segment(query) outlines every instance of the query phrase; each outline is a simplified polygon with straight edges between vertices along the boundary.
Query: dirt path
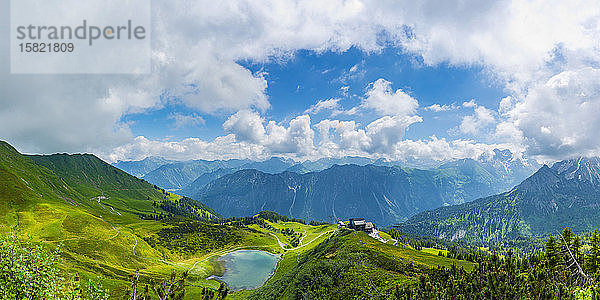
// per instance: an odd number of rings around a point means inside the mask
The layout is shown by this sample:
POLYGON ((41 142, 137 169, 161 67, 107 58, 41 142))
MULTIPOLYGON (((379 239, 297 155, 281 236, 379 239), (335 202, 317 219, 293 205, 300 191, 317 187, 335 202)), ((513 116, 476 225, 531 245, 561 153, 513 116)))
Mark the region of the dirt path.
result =
POLYGON ((277 235, 273 234, 274 233, 269 232, 269 234, 275 237, 280 247, 284 250, 285 250, 285 248, 286 244, 280 241, 277 235))
POLYGON ((137 257, 138 257, 135 251, 136 246, 137 248, 138 242, 137 238, 134 234, 135 244, 135 246, 134 244, 132 251, 133 249, 133 255, 137 257))
POLYGON ((111 223, 103 219, 105 218, 101 217, 100 218, 100 219, 111 226, 116 232, 117 233, 113 236, 107 239, 108 240, 110 240, 116 238, 120 233, 119 229, 117 228, 111 223))
MULTIPOLYGON (((336 231, 336 229, 325 232, 324 232, 319 235, 307 243, 305 244, 301 242, 301 245, 294 248, 285 248, 286 244, 282 243, 279 239, 275 234, 269 232, 270 235, 274 236, 277 240, 278 243, 282 250, 287 251, 291 251, 299 249, 310 244, 325 234, 327 234, 336 231)), ((303 236, 302 241, 304 238, 303 236)), ((306 234, 306 229, 305 232, 306 234)))
POLYGON ((297 247, 288 249, 284 249, 284 250, 289 251, 296 250, 306 246, 310 244, 321 237, 322 236, 326 234, 331 233, 336 231, 336 229, 335 229, 333 230, 332 230, 325 232, 322 233, 307 243, 297 247))
MULTIPOLYGON (((116 234, 108 239, 109 240, 116 238, 120 233, 119 229, 113 226, 113 229, 117 231, 116 234)), ((111 225, 112 227, 112 224, 111 225)))
POLYGON ((301 229, 305 232, 304 233, 301 239, 300 240, 300 245, 303 245, 304 244, 303 241, 307 236, 307 232, 305 228, 303 228, 301 229))
POLYGON ((116 238, 120 233, 119 229, 117 228, 111 223, 107 221, 100 215, 101 216, 96 216, 92 214, 88 214, 91 216, 102 221, 103 222, 111 226, 116 232, 117 233, 113 236, 105 240, 110 240, 116 238))

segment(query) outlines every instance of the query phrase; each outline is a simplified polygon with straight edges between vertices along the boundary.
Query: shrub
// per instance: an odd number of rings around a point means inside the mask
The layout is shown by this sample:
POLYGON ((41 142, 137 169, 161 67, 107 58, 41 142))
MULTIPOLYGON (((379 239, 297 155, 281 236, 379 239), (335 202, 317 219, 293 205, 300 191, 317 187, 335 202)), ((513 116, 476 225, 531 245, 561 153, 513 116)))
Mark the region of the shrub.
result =
POLYGON ((99 281, 90 283, 82 290, 77 274, 69 281, 62 277, 58 265, 60 261, 60 248, 50 250, 39 244, 33 243, 30 238, 23 239, 14 233, 4 236, 0 236, 0 299, 82 299, 84 292, 88 299, 94 299, 103 300, 108 298, 99 281))

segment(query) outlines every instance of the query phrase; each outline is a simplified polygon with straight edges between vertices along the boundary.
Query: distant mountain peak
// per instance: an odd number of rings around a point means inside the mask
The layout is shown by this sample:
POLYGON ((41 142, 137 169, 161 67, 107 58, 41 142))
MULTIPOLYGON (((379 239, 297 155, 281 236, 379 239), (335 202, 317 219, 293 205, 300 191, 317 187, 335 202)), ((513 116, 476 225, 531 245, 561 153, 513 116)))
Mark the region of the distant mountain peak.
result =
POLYGON ((533 166, 539 169, 539 164, 533 160, 529 159, 522 154, 515 154, 509 149, 500 149, 496 148, 492 150, 493 154, 489 153, 484 153, 479 156, 477 160, 483 162, 500 163, 506 165, 513 165, 517 164, 528 167, 533 166))
POLYGON ((509 149, 505 149, 501 150, 496 148, 496 149, 493 150, 494 153, 494 157, 493 158, 497 160, 501 160, 505 161, 514 159, 513 154, 509 149))
POLYGON ((569 180, 575 180, 587 182, 594 185, 600 185, 600 158, 596 157, 580 157, 572 159, 566 160, 555 163, 551 168, 559 175, 569 180))
POLYGON ((552 185, 560 179, 556 171, 552 169, 546 165, 544 165, 531 176, 526 179, 519 185, 515 187, 515 189, 528 190, 544 188, 552 185))

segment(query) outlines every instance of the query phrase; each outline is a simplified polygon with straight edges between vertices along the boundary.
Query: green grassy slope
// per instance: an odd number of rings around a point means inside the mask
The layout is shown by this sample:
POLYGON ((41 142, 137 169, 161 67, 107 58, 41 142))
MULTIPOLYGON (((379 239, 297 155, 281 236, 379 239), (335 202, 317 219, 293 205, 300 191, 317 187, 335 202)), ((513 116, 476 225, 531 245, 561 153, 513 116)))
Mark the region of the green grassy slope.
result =
POLYGON ((247 296, 251 299, 360 299, 376 297, 384 299, 393 299, 397 287, 405 287, 416 283, 416 279, 423 269, 441 266, 450 267, 454 264, 467 270, 471 270, 475 265, 465 261, 454 260, 405 247, 399 247, 382 243, 361 232, 343 230, 338 232, 311 250, 300 255, 298 264, 283 274, 279 274, 265 285, 247 296))
MULTIPOLYGON (((93 155, 85 154, 68 155, 63 153, 43 156, 35 155, 29 156, 34 162, 51 170, 59 176, 84 199, 99 202, 112 207, 111 213, 117 210, 134 213, 152 213, 155 209, 152 205, 154 201, 164 200, 168 199, 170 194, 163 192, 145 181, 132 176, 102 161, 93 155)), ((216 216, 208 207, 204 206, 205 210, 216 216)))
MULTIPOLYGON (((92 155, 23 156, 7 143, 0 141, 0 233, 15 230, 30 236, 34 241, 53 246, 62 245, 64 262, 62 267, 69 273, 78 272, 84 277, 104 276, 108 281, 108 287, 117 290, 125 284, 124 279, 137 268, 143 269, 142 274, 168 274, 173 268, 181 269, 186 267, 174 267, 178 261, 203 254, 192 252, 185 255, 150 246, 146 241, 151 235, 173 226, 165 222, 141 219, 139 214, 170 215, 154 204, 163 201, 177 203, 182 201, 180 196, 165 192, 146 182, 129 175, 109 165, 92 155)), ((204 216, 216 216, 210 209, 206 208, 204 216)), ((242 237, 242 242, 248 239, 246 232, 242 237)), ((229 242, 217 246, 229 246, 229 242)), ((214 249, 206 248, 202 251, 210 251, 214 249)), ((214 228, 207 224, 210 231, 214 228)))

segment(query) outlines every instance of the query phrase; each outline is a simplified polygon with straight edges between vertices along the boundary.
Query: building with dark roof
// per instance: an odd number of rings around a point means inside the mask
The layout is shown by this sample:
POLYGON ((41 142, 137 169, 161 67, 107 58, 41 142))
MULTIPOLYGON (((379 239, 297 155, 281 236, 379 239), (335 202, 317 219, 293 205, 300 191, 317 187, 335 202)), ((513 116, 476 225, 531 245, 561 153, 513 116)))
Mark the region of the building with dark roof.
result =
POLYGON ((365 230, 366 222, 364 218, 351 218, 350 220, 349 218, 349 223, 348 228, 356 230, 363 231, 365 230))

